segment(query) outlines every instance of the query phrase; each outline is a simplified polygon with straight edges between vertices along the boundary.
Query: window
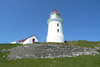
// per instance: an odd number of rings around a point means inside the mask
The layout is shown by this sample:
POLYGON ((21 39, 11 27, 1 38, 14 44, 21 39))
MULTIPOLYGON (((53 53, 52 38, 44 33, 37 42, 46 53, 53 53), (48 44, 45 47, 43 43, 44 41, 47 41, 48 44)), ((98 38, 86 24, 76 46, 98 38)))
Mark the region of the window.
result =
POLYGON ((59 29, 57 29, 57 32, 59 32, 59 29))
POLYGON ((59 27, 59 23, 57 23, 57 27, 59 27))

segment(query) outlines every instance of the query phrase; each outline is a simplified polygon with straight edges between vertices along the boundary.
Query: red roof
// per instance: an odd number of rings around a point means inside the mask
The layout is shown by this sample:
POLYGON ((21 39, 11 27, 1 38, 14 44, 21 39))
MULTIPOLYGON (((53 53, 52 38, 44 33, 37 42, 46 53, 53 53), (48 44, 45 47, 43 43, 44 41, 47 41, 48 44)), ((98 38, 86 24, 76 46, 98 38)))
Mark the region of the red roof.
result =
POLYGON ((19 42, 23 42, 28 38, 22 40, 16 41, 19 42))
POLYGON ((53 12, 57 12, 56 8, 53 12))
POLYGON ((18 42, 23 42, 29 38, 33 36, 34 36, 38 39, 35 35, 33 35, 29 37, 28 38, 17 41, 18 42))

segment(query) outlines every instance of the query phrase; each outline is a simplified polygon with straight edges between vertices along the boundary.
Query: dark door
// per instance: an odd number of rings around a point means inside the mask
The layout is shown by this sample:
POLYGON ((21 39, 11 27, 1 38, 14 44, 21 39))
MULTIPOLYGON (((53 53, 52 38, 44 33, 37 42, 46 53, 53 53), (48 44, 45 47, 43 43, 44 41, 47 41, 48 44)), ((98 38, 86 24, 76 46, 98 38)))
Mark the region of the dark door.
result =
POLYGON ((33 42, 35 42, 35 39, 33 39, 33 42))

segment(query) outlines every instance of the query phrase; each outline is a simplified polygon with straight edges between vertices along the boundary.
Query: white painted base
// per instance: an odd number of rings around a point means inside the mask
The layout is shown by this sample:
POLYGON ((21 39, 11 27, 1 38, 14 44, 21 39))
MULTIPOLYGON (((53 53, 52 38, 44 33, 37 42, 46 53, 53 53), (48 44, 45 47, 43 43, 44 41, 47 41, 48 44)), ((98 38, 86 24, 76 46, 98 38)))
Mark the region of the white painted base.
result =
POLYGON ((53 42, 64 43, 64 36, 63 35, 61 36, 57 35, 59 36, 55 35, 50 35, 52 36, 47 36, 47 38, 46 42, 53 42))

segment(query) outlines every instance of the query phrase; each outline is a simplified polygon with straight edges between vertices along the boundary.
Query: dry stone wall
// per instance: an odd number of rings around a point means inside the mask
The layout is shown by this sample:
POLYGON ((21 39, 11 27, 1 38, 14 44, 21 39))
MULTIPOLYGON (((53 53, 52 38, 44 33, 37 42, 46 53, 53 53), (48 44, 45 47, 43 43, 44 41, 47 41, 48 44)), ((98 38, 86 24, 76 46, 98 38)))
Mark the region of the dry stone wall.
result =
POLYGON ((53 45, 50 44, 44 45, 40 44, 42 45, 29 45, 19 46, 12 49, 11 50, 10 54, 9 54, 7 59, 14 59, 29 58, 51 58, 66 57, 70 57, 82 55, 87 55, 91 54, 92 55, 99 54, 96 49, 89 48, 79 47, 64 46, 52 44, 53 45))

